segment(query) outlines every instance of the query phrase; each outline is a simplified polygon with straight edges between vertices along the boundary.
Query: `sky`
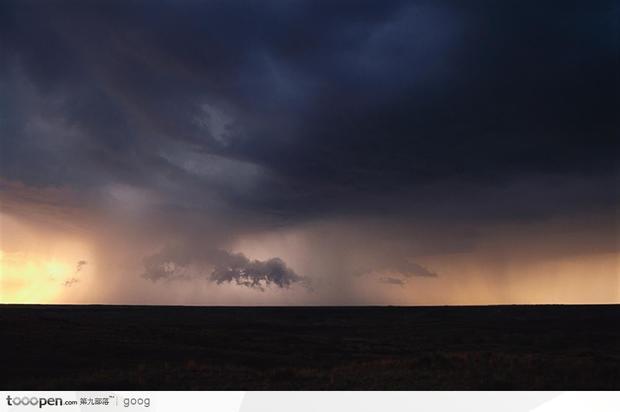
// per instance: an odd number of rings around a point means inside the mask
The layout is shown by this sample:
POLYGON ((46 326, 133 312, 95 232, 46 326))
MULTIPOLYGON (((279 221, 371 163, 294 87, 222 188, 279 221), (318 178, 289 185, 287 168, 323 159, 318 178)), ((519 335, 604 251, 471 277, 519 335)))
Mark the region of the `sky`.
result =
POLYGON ((620 8, 616 1, 311 1, 293 0, 231 1, 9 0, 0 2, 0 301, 4 303, 81 303, 208 305, 438 305, 562 303, 620 303, 620 8))

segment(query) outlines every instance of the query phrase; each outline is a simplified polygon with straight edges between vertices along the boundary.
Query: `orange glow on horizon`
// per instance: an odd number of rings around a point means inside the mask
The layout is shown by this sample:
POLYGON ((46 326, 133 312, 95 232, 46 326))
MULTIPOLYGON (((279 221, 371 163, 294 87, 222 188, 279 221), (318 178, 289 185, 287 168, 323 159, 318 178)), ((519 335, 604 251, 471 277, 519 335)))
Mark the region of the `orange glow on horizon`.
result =
POLYGON ((76 289, 81 283, 77 278, 83 279, 90 272, 77 267, 79 261, 90 262, 90 254, 84 243, 72 236, 55 231, 33 226, 6 215, 0 213, 0 226, 2 230, 0 248, 0 303, 27 303, 38 304, 61 303, 65 302, 69 289, 75 296, 76 289))
POLYGON ((0 251, 0 302, 5 303, 53 303, 62 291, 64 279, 70 277, 72 273, 71 264, 54 259, 48 260, 44 257, 33 254, 17 252, 11 253, 0 251))

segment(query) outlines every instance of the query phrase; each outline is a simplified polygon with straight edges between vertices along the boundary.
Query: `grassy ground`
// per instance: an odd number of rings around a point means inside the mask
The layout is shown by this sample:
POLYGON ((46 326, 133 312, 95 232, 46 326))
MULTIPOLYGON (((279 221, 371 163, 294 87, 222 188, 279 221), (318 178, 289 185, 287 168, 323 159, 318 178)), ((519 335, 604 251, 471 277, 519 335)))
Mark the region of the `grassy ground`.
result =
POLYGON ((0 309, 0 328, 2 335, 0 387, 4 389, 234 389, 238 390, 267 389, 427 389, 432 390, 487 389, 620 389, 620 306, 515 306, 403 308, 399 307, 319 308, 282 307, 278 308, 230 308, 2 305, 0 309))

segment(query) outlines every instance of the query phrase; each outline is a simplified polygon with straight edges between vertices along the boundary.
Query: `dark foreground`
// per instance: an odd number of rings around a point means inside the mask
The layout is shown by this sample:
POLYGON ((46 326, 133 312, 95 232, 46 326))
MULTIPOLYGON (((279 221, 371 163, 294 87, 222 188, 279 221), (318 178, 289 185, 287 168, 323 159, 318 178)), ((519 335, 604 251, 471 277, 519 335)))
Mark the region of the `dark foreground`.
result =
POLYGON ((402 308, 398 307, 318 308, 230 308, 2 305, 0 309, 1 350, 0 355, 0 388, 5 389, 233 389, 237 390, 290 389, 430 389, 620 389, 620 306, 526 306, 402 308))

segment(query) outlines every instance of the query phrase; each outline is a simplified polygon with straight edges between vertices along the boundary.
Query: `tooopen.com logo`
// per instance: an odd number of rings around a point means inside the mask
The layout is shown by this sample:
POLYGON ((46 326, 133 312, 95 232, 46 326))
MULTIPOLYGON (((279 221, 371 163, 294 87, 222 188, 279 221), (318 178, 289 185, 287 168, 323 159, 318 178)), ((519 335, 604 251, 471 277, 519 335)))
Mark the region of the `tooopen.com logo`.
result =
POLYGON ((65 401, 61 398, 46 397, 37 397, 33 396, 31 397, 25 396, 17 397, 13 397, 9 395, 6 399, 8 406, 37 406, 42 409, 45 406, 60 406, 77 405, 77 400, 69 400, 65 401))

